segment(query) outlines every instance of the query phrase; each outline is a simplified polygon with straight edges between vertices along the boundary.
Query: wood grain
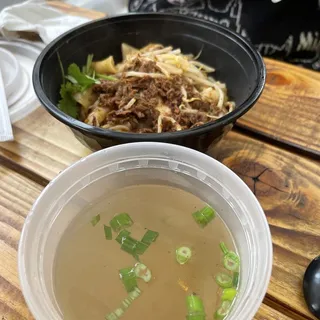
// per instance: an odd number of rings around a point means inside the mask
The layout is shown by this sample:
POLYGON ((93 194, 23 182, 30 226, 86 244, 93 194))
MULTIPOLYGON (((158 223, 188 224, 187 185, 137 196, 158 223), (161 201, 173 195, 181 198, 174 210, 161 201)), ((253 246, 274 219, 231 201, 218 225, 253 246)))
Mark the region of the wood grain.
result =
MULTIPOLYGON (((22 294, 20 288, 17 269, 17 254, 18 244, 24 220, 33 203, 42 191, 43 187, 24 177, 0 165, 0 253, 1 257, 0 262, 0 320, 32 320, 33 318, 26 305, 22 294)), ((292 320, 292 319, 280 313, 265 305, 262 305, 254 320, 292 320)))
POLYGON ((23 226, 24 220, 34 201, 41 192, 42 187, 18 174, 1 166, 0 167, 0 257, 0 318, 8 320, 33 319, 25 303, 21 292, 18 278, 17 263, 17 252, 20 235, 23 226))
MULTIPOLYGON (((310 260, 320 252, 320 217, 317 213, 320 203, 320 163, 238 133, 231 132, 227 136, 211 154, 231 168, 249 185, 260 201, 267 215, 273 237, 274 249, 274 268, 271 282, 268 292, 269 298, 297 313, 307 319, 314 319, 308 311, 303 300, 301 288, 303 273, 310 260)), ((34 114, 17 123, 15 130, 17 141, 0 144, 0 154, 8 160, 14 161, 31 171, 50 180, 69 165, 90 152, 77 141, 68 129, 40 108, 36 110, 34 114)))
POLYGON ((292 318, 283 314, 276 310, 264 304, 260 307, 260 308, 254 319, 257 320, 289 320, 298 319, 296 318, 292 318))
POLYGON ((220 144, 216 149, 211 151, 211 155, 225 164, 243 179, 256 195, 265 211, 271 231, 274 248, 274 258, 272 278, 268 291, 268 297, 309 319, 314 319, 307 309, 303 299, 302 288, 302 282, 304 271, 311 260, 320 253, 320 217, 318 213, 320 206, 320 163, 278 148, 274 146, 237 133, 231 132, 220 144))
POLYGON ((319 124, 320 120, 320 73, 311 71, 306 69, 270 59, 265 59, 267 70, 267 76, 265 89, 257 104, 243 117, 238 121, 238 125, 245 128, 282 142, 305 150, 316 155, 320 155, 320 128, 319 124))
POLYGON ((13 161, 19 164, 23 167, 48 180, 52 180, 55 176, 69 165, 91 152, 74 138, 70 130, 65 126, 54 119, 42 108, 37 108, 32 114, 15 124, 14 129, 15 142, 0 143, 0 155, 4 156, 9 161, 13 161))
MULTIPOLYGON (((264 58, 267 69, 266 87, 261 97, 256 105, 243 117, 238 121, 238 125, 254 132, 296 147, 320 156, 320 128, 319 124, 320 120, 320 73, 311 71, 306 69, 271 59, 264 58)), ((91 11, 87 11, 80 8, 64 5, 59 2, 52 2, 58 8, 66 12, 77 15, 87 16, 93 19, 101 18, 101 13, 91 11)))

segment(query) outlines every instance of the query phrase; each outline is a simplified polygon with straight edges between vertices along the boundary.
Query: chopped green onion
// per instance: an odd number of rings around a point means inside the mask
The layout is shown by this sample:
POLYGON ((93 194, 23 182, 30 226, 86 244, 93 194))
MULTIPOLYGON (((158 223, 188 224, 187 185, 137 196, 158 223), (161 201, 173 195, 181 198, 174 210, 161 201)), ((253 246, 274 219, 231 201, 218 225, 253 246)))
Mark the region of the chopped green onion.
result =
POLYGON ((89 76, 92 76, 93 74, 92 62, 93 60, 93 54, 89 54, 87 57, 86 67, 85 65, 83 72, 84 73, 89 76))
POLYGON ((137 281, 135 273, 133 268, 129 267, 131 268, 126 268, 119 270, 119 275, 128 293, 132 292, 137 286, 137 281))
POLYGON ((149 246, 146 244, 139 241, 137 241, 136 248, 135 252, 139 255, 143 254, 148 248, 149 246))
POLYGON ((179 248, 176 251, 176 259, 179 264, 182 265, 189 261, 192 255, 192 252, 190 248, 184 246, 179 248))
POLYGON ((228 275, 224 273, 219 273, 215 276, 215 280, 218 285, 222 288, 231 288, 233 284, 233 279, 228 275))
POLYGON ((234 288, 227 288, 223 290, 222 295, 221 297, 222 301, 233 301, 237 294, 237 290, 234 288))
POLYGON ((219 308, 216 312, 215 315, 215 319, 217 320, 221 320, 225 319, 225 318, 228 314, 229 313, 231 308, 232 302, 228 301, 223 301, 219 308))
POLYGON ((105 316, 105 319, 108 320, 118 320, 124 313, 126 309, 128 309, 131 304, 134 300, 140 296, 141 292, 139 288, 137 286, 133 291, 129 293, 128 297, 123 300, 122 303, 122 307, 118 308, 113 312, 105 316))
POLYGON ((62 76, 63 84, 65 84, 65 73, 63 65, 61 59, 59 52, 57 52, 57 55, 60 68, 62 76))
POLYGON ((201 298, 193 293, 186 298, 188 314, 187 317, 187 319, 192 320, 205 320, 205 312, 203 303, 201 298))
POLYGON ((193 315, 189 315, 185 318, 188 320, 205 320, 205 315, 197 314, 191 314, 193 315))
POLYGON ((195 212, 192 215, 194 219, 198 224, 199 226, 203 228, 207 226, 209 222, 211 222, 215 217, 215 213, 214 209, 208 206, 207 206, 195 212))
POLYGON ((108 226, 104 225, 104 229, 105 237, 107 240, 112 240, 112 230, 110 226, 108 226))
POLYGON ((224 256, 223 261, 224 266, 227 270, 235 272, 239 270, 240 262, 239 256, 234 252, 230 251, 224 256))
MULTIPOLYGON (((139 261, 139 257, 138 256, 143 254, 148 248, 148 245, 137 240, 136 240, 129 235, 125 235, 124 232, 122 237, 121 235, 121 249, 132 255, 139 261)), ((120 243, 120 237, 118 236, 116 240, 120 243)))
POLYGON ((137 263, 135 266, 134 270, 136 277, 143 279, 145 282, 149 282, 151 280, 152 276, 152 274, 150 270, 147 266, 141 263, 137 263))
POLYGON ((226 255, 229 251, 226 246, 224 242, 220 242, 220 247, 223 254, 226 255))
POLYGON ((133 291, 129 293, 129 297, 132 301, 139 297, 141 293, 141 291, 137 286, 133 291))
POLYGON ((238 287, 239 283, 239 272, 234 272, 233 277, 233 287, 236 288, 238 287))
POLYGON ((130 300, 127 298, 125 298, 122 302, 122 304, 125 309, 129 308, 129 307, 131 304, 131 300, 130 300))
POLYGON ((138 242, 138 241, 134 239, 130 236, 128 236, 122 240, 122 242, 121 249, 132 255, 134 255, 136 253, 136 249, 138 242))
POLYGON ((113 230, 113 231, 118 232, 121 230, 126 228, 132 226, 133 222, 129 215, 126 213, 121 213, 113 217, 110 222, 110 225, 113 230))
POLYGON ((128 232, 130 231, 123 229, 125 230, 121 230, 115 240, 120 244, 122 244, 124 239, 128 236, 129 236, 131 232, 128 232))
POLYGON ((127 298, 126 298, 122 301, 122 305, 123 305, 125 309, 127 309, 135 299, 139 297, 141 293, 141 291, 137 286, 134 290, 129 293, 127 298))
POLYGON ((120 318, 124 313, 124 310, 122 308, 118 308, 113 312, 111 313, 106 316, 106 320, 116 320, 120 318))
POLYGON ((99 214, 95 216, 91 219, 91 222, 92 226, 98 225, 97 224, 100 220, 100 214, 99 214))
POLYGON ((141 241, 141 242, 146 244, 149 245, 153 242, 155 242, 159 235, 159 233, 151 230, 148 230, 144 235, 141 241))
POLYGON ((187 296, 187 306, 188 314, 195 313, 203 313, 204 315, 204 308, 202 300, 199 296, 195 294, 190 294, 192 295, 187 296))
POLYGON ((111 313, 106 316, 106 320, 117 320, 118 318, 114 312, 111 313))
POLYGON ((96 74, 96 76, 97 78, 106 80, 115 81, 119 79, 113 76, 101 74, 96 74))
POLYGON ((74 84, 78 84, 78 81, 73 77, 69 75, 65 76, 66 79, 70 81, 70 82, 74 84))

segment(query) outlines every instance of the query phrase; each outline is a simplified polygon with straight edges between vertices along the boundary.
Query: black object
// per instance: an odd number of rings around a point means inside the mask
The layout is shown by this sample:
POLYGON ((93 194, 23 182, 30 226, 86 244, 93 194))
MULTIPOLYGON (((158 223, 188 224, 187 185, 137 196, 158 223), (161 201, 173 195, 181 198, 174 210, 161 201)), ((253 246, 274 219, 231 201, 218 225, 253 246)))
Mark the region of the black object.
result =
POLYGON ((304 296, 309 309, 319 320, 320 318, 320 256, 312 261, 306 270, 303 281, 303 286, 304 296))
POLYGON ((53 116, 70 127, 77 138, 84 144, 94 150, 128 142, 153 141, 172 143, 189 147, 205 152, 211 144, 221 139, 232 127, 236 120, 252 107, 262 92, 265 83, 266 71, 263 61, 259 53, 245 40, 237 34, 219 25, 189 17, 167 14, 132 14, 94 21, 76 28, 60 36, 46 47, 37 59, 33 72, 33 83, 35 91, 40 101, 53 116), (182 52, 197 54, 202 50, 200 61, 216 68, 215 78, 227 84, 230 99, 236 102, 236 110, 216 121, 196 128, 170 133, 139 134, 118 132, 94 127, 72 118, 58 109, 59 91, 62 80, 57 53, 59 53, 65 69, 69 64, 74 62, 79 65, 84 65, 88 54, 93 52, 95 60, 102 59, 109 55, 114 55, 116 62, 121 60, 121 45, 124 42, 139 48, 151 42, 155 42, 181 48, 182 52))
POLYGON ((227 27, 243 35, 253 43, 262 55, 270 57, 309 68, 315 70, 320 71, 320 36, 319 32, 320 28, 320 0, 277 0, 259 0, 148 0, 129 0, 129 10, 132 12, 163 12, 178 13, 218 23, 227 27))

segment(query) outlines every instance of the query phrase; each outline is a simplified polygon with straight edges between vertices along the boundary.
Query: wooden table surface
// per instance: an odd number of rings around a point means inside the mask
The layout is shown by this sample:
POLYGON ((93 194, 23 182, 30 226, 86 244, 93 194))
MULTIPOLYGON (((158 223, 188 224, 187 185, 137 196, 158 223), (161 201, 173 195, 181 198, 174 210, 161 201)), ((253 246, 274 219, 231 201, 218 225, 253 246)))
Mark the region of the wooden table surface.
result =
MULTIPOLYGON (((307 320, 316 319, 308 310, 303 300, 302 287, 303 273, 310 261, 320 253, 320 74, 276 61, 265 59, 268 73, 266 87, 258 103, 238 122, 236 127, 209 154, 229 167, 245 181, 258 198, 264 209, 271 229, 274 252, 273 272, 267 294, 261 307, 255 317, 256 320, 307 320)), ((43 108, 39 107, 36 111, 14 125, 15 142, 0 143, 0 312, 0 319, 7 320, 33 319, 24 301, 20 288, 17 270, 17 251, 20 234, 25 218, 33 203, 45 186, 61 171, 90 152, 75 139, 69 129, 50 116, 43 108)), ((96 18, 104 16, 100 13, 71 7, 59 2, 50 2, 55 6, 70 13, 96 18)))

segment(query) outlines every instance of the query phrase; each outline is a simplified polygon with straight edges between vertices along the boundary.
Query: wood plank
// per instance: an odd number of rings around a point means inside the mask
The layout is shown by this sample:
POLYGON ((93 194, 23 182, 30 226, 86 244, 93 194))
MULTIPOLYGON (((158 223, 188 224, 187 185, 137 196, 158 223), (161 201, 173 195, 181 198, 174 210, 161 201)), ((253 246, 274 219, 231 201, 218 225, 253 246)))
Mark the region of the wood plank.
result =
POLYGON ((0 257, 0 318, 8 320, 33 319, 24 301, 23 295, 20 290, 17 267, 17 252, 20 235, 23 226, 24 220, 34 201, 38 196, 43 188, 37 184, 12 171, 0 166, 0 257))
POLYGON ((279 141, 305 150, 309 152, 320 156, 320 128, 319 124, 320 120, 320 73, 311 71, 306 69, 270 59, 265 59, 267 70, 267 77, 265 89, 257 104, 243 117, 236 123, 240 126, 279 141))
POLYGON ((255 315, 254 319, 257 320, 285 320, 300 319, 295 317, 293 318, 289 317, 270 307, 263 303, 259 310, 259 312, 255 315))
MULTIPOLYGON (((320 252, 320 217, 316 211, 320 206, 320 169, 319 162, 297 155, 235 132, 231 132, 211 154, 223 162, 243 178, 257 196, 265 210, 269 221, 273 237, 274 249, 274 270, 268 293, 270 297, 303 315, 309 319, 313 319, 305 306, 302 295, 301 284, 304 270, 310 260, 320 252)), ((29 170, 41 175, 49 181, 62 170, 81 157, 91 153, 74 138, 69 130, 40 108, 36 110, 34 114, 17 123, 15 130, 17 141, 0 144, 0 155, 20 164, 29 170)))
POLYGON ((274 258, 272 278, 267 295, 278 303, 284 305, 309 319, 314 319, 307 309, 303 299, 302 288, 302 282, 304 271, 311 260, 320 253, 320 218, 318 211, 320 204, 320 163, 292 153, 232 131, 219 145, 216 149, 211 151, 211 155, 226 165, 242 178, 256 195, 265 211, 270 226, 274 248, 274 258))
MULTIPOLYGON (((0 253, 1 257, 0 264, 0 316, 2 320, 32 320, 33 318, 26 305, 22 294, 20 290, 17 268, 17 252, 19 239, 24 220, 33 203, 43 189, 43 187, 28 179, 0 165, 0 253)), ((263 304, 255 318, 257 320, 289 320, 293 319, 286 316, 263 304)))
POLYGON ((69 165, 91 152, 73 137, 71 131, 64 125, 59 122, 49 115, 44 109, 40 107, 27 117, 15 124, 14 129, 15 142, 0 143, 0 155, 4 156, 9 161, 13 161, 41 176, 48 180, 52 180, 55 176, 69 165))
MULTIPOLYGON (((238 121, 238 125, 245 128, 268 137, 299 148, 320 156, 320 128, 318 124, 320 120, 320 114, 319 110, 320 102, 320 73, 271 59, 265 58, 267 73, 266 87, 261 97, 256 105, 243 117, 238 121)), ((101 13, 82 9, 68 5, 63 5, 58 1, 54 1, 53 4, 60 9, 71 14, 86 16, 93 19, 101 18, 101 13)))

